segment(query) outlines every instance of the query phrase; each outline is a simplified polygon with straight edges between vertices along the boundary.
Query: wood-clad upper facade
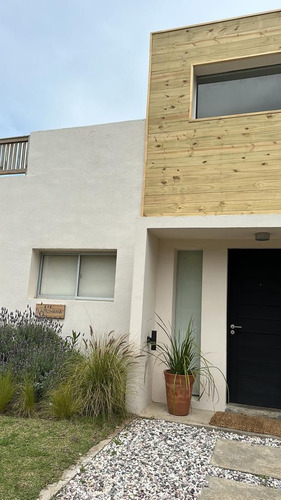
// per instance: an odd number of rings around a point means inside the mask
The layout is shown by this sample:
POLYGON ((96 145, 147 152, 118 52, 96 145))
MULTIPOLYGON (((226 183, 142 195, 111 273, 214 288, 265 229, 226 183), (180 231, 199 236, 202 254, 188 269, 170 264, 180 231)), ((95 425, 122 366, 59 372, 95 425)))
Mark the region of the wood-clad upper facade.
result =
POLYGON ((165 216, 227 214, 254 214, 281 213, 281 109, 206 118, 196 118, 193 111, 196 99, 196 75, 216 73, 241 69, 281 64, 281 10, 257 15, 151 34, 151 56, 148 98, 146 154, 142 216, 165 216))

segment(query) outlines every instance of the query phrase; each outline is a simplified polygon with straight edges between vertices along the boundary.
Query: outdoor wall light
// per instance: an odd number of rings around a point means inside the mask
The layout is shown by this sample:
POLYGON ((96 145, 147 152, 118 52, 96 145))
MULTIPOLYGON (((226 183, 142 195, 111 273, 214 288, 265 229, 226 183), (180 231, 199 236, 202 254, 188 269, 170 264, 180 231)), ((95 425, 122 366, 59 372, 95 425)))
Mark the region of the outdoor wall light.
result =
POLYGON ((151 344, 151 350, 156 350, 156 346, 157 332, 156 330, 152 330, 151 332, 151 336, 147 336, 147 344, 151 344))
POLYGON ((268 232, 259 232, 255 233, 255 240, 258 241, 269 241, 270 239, 270 233, 268 232))

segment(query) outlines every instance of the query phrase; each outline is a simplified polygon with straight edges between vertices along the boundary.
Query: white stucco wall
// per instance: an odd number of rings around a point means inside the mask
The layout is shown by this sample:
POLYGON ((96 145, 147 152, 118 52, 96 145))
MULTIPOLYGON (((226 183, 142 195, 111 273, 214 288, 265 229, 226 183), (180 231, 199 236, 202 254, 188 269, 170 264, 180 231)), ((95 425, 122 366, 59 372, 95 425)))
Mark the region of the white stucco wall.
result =
MULTIPOLYGON (((160 240, 159 245, 158 274, 156 293, 156 312, 167 325, 174 325, 175 304, 176 258, 177 250, 203 250, 202 286, 201 329, 201 349, 207 359, 217 367, 226 375, 226 319, 227 259, 227 247, 224 242, 220 242, 209 240, 160 240)), ((210 399, 206 393, 199 402, 194 396, 192 403, 193 407, 208 409, 225 409, 225 395, 226 389, 224 379, 215 369, 213 373, 220 396, 219 401, 210 399)), ((164 365, 155 364, 152 378, 152 400, 158 402, 165 402, 166 397, 163 373, 164 365)), ((159 342, 167 343, 167 339, 161 328, 157 327, 159 342)))
MULTIPOLYGON (((140 218, 145 126, 144 120, 105 125, 31 133, 27 176, 0 176, 0 206, 2 216, 0 234, 0 306, 23 310, 29 303, 34 310, 37 302, 66 304, 66 314, 63 333, 67 335, 73 330, 88 333, 90 323, 97 332, 106 332, 113 329, 120 333, 129 332, 138 349, 143 349, 144 356, 140 359, 136 389, 128 403, 130 410, 138 412, 152 400, 161 402, 165 401, 162 367, 155 365, 146 353, 145 342, 152 329, 156 328, 161 341, 161 333, 155 322, 155 311, 167 322, 173 322, 176 257, 177 250, 203 250, 201 349, 213 363, 226 373, 227 248, 281 248, 281 217, 277 215, 166 217, 140 218), (117 261, 114 301, 37 299, 36 294, 40 254, 42 250, 72 251, 117 250, 117 261), (253 235, 258 231, 269 231, 272 240, 266 242, 256 242, 253 235)), ((215 409, 224 409, 226 401, 225 384, 220 375, 216 379, 221 398, 215 409)), ((193 405, 203 409, 214 408, 211 400, 204 396, 200 402, 193 401, 193 405)))
POLYGON ((66 313, 63 333, 67 334, 74 330, 88 333, 90 323, 94 329, 103 332, 114 329, 118 332, 128 332, 129 327, 135 230, 135 220, 140 215, 144 148, 145 121, 141 120, 104 125, 32 133, 30 138, 27 176, 0 176, 1 227, 0 234, 0 307, 24 309, 29 303, 34 310, 37 302, 66 304, 66 313), (117 250, 115 293, 114 302, 75 300, 36 299, 36 293, 40 250, 117 250))
MULTIPOLYGON (((157 267, 156 280, 150 282, 150 296, 155 296, 155 312, 168 324, 173 324, 174 316, 176 261, 177 250, 203 250, 202 297, 201 336, 201 349, 208 359, 215 366, 219 368, 226 378, 227 360, 227 274, 228 248, 281 248, 281 217, 277 215, 262 215, 256 216, 168 217, 139 219, 137 225, 137 239, 141 236, 145 242, 145 231, 152 235, 158 240, 157 251, 154 262, 157 267), (254 234, 258 231, 268 231, 272 237, 269 242, 256 242, 254 234)), ((219 372, 214 371, 215 380, 219 394, 219 401, 210 399, 206 394, 199 401, 194 397, 191 405, 201 409, 224 410, 227 402, 225 381, 219 372)), ((164 365, 153 364, 146 392, 151 391, 152 401, 165 403, 166 399, 163 372, 164 365)), ((145 275, 145 270, 143 266, 150 265, 145 259, 146 247, 138 246, 135 251, 134 280, 140 288, 145 275)), ((143 298, 135 294, 132 301, 132 312, 143 304, 143 298)), ((150 327, 158 330, 158 341, 164 341, 166 337, 154 321, 154 326, 150 321, 150 327)), ((146 330, 146 324, 142 323, 142 337, 145 338, 146 330)))
POLYGON ((151 335, 151 331, 154 327, 155 321, 156 295, 156 288, 158 267, 157 263, 158 257, 158 239, 144 229, 136 234, 134 267, 132 295, 130 333, 131 341, 137 346, 141 353, 139 361, 135 387, 135 391, 130 396, 130 400, 128 400, 128 406, 131 411, 136 413, 140 411, 152 401, 152 385, 153 361, 147 354, 151 347, 147 345, 147 337, 151 335))

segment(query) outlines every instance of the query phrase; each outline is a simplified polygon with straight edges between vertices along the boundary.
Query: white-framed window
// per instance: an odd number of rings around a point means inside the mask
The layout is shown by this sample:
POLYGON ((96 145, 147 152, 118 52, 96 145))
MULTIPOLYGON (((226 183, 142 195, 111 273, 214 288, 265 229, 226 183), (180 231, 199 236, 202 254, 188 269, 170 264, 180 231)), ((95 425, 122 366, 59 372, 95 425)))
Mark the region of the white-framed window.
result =
POLYGON ((216 117, 241 115, 245 114, 277 111, 281 111, 281 52, 243 58, 231 59, 223 61, 216 61, 192 66, 192 91, 190 119, 204 119, 216 117))
POLYGON ((41 257, 38 283, 37 296, 47 298, 81 299, 113 301, 114 297, 116 262, 116 252, 69 253, 58 253, 42 252, 41 257))

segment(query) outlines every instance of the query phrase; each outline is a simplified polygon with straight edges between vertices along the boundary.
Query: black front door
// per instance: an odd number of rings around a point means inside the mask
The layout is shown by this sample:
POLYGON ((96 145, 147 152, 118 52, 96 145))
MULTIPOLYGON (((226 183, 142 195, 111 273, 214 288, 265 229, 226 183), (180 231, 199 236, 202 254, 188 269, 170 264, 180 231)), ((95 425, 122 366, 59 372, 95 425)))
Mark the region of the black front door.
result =
POLYGON ((236 250, 229 250, 228 287, 228 320, 227 327, 228 349, 228 382, 230 393, 230 402, 235 403, 272 408, 281 408, 281 250, 272 249, 258 250, 236 250))

